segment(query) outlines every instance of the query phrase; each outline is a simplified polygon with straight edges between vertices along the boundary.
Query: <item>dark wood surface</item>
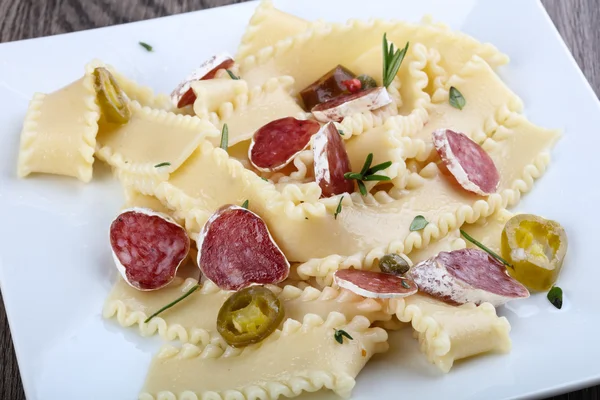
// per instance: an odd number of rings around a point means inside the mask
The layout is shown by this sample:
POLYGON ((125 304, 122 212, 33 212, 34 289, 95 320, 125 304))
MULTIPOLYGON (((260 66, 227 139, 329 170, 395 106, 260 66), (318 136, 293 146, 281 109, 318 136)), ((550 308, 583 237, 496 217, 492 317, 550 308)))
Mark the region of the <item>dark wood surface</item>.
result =
MULTIPOLYGON (((135 21, 246 1, 244 0, 0 0, 0 42, 4 42, 69 32, 135 21)), ((597 24, 600 19, 600 0, 542 0, 552 18, 580 66, 596 92, 600 95, 600 29, 597 24)), ((7 320, 0 293, 0 400, 25 400, 7 320)), ((587 400, 600 398, 599 386, 564 395, 551 398, 555 400, 587 400)))

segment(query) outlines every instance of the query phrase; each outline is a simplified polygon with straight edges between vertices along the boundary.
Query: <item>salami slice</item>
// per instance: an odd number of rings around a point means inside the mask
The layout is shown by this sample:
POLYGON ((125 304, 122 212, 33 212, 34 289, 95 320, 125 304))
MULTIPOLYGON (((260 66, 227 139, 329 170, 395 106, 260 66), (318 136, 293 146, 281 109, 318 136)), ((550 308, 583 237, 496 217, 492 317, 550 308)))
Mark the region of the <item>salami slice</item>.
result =
POLYGON ((335 121, 340 122, 344 117, 367 111, 374 110, 390 104, 392 100, 386 88, 382 87, 377 87, 355 93, 338 96, 326 102, 319 104, 312 108, 311 112, 318 121, 323 122, 335 121))
POLYGON ((290 268, 290 264, 272 238, 264 221, 256 214, 242 207, 231 205, 226 205, 217 210, 207 221, 199 235, 197 244, 199 249, 198 258, 198 264, 204 276, 213 282, 220 288, 226 290, 239 290, 253 284, 272 284, 280 282, 287 278, 290 268))
POLYGON ((254 167, 261 171, 270 172, 279 170, 289 164, 294 157, 309 145, 311 137, 319 131, 320 127, 319 123, 309 120, 299 120, 292 117, 287 117, 270 122, 259 129, 254 134, 249 149, 248 154, 250 161, 254 167))
POLYGON ((186 258, 190 249, 190 241, 185 229, 180 226, 167 215, 143 208, 132 208, 122 211, 112 223, 110 227, 110 242, 115 263, 124 280, 133 288, 144 291, 157 290, 169 284, 174 278, 179 267, 186 258))
POLYGON ((491 157, 483 150, 481 146, 462 133, 458 133, 448 129, 440 129, 433 132, 433 143, 444 164, 460 185, 466 190, 482 195, 487 195, 496 192, 500 179, 499 173, 491 157))
POLYGON ((231 68, 234 64, 233 58, 228 53, 219 53, 206 61, 181 82, 171 94, 171 99, 176 108, 181 108, 194 103, 196 97, 191 87, 192 82, 202 80, 206 80, 214 78, 218 70, 231 68))
POLYGON ((411 279, 407 278, 380 272, 351 269, 339 270, 334 273, 334 281, 340 287, 351 291, 361 296, 371 298, 395 298, 406 297, 416 293, 418 290, 417 284, 411 279))
POLYGON ((470 248, 448 252, 442 252, 435 256, 416 265, 408 273, 419 286, 419 290, 448 303, 457 305, 471 302, 477 304, 488 302, 495 306, 501 305, 512 299, 529 297, 529 292, 524 286, 508 274, 504 265, 482 250, 470 248))
POLYGON ((331 122, 323 126, 315 136, 313 142, 314 168, 315 179, 322 191, 322 197, 330 197, 338 194, 354 192, 354 183, 344 177, 344 174, 351 171, 351 165, 341 136, 334 124, 331 122))

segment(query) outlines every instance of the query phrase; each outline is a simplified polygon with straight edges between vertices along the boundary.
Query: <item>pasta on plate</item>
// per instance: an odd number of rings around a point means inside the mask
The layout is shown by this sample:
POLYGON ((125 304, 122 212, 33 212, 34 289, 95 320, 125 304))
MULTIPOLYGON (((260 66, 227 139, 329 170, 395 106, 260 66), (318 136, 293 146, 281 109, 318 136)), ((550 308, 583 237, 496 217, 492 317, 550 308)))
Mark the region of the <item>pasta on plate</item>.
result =
POLYGON ((485 255, 484 266, 500 276, 492 283, 468 274, 480 251, 462 238, 476 237, 487 250, 502 254, 501 235, 513 208, 548 167, 552 148, 560 134, 534 125, 523 116, 523 104, 494 71, 509 58, 494 47, 426 19, 419 23, 351 20, 344 24, 306 21, 276 9, 269 0, 263 0, 257 7, 234 58, 225 54, 207 61, 171 97, 155 93, 95 59, 72 84, 49 94, 35 94, 24 122, 18 164, 19 177, 40 173, 68 175, 89 183, 95 158, 110 165, 125 191, 124 209, 110 226, 113 255, 122 274, 106 300, 102 314, 125 328, 136 326, 141 336, 158 335, 167 342, 153 359, 139 399, 272 399, 325 389, 348 398, 359 373, 373 355, 387 351, 387 330, 412 328, 425 357, 446 373, 456 360, 491 352, 508 352, 511 348, 509 320, 497 315, 493 299, 512 300, 530 294, 495 257, 485 255), (133 286, 133 275, 148 282, 168 269, 174 276, 164 288, 133 286), (183 243, 169 233, 181 226, 193 244, 189 252, 179 257, 183 243), (228 335, 252 337, 244 346, 228 339, 228 335), (245 299, 246 291, 257 286, 266 291, 245 299), (138 221, 139 227, 115 228, 126 220, 138 221), (119 111, 124 120, 113 120, 107 110, 119 111), (457 271, 443 256, 462 264, 457 271), (456 301, 464 293, 477 300, 456 301), (402 267, 401 274, 388 269, 402 267))

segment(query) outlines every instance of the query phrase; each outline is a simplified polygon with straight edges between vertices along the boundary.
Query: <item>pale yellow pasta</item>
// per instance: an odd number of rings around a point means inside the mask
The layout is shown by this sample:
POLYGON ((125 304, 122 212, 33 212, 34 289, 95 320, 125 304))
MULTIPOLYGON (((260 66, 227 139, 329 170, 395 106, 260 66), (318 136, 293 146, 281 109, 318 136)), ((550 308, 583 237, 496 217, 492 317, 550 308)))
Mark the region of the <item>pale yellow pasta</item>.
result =
POLYGON ((487 352, 508 352, 511 347, 511 342, 509 337, 510 325, 505 317, 497 317, 495 308, 490 303, 485 303, 478 306, 471 304, 465 304, 461 306, 452 306, 426 296, 417 294, 403 299, 391 299, 389 304, 391 312, 395 312, 398 319, 403 322, 410 322, 414 329, 422 350, 431 362, 435 363, 442 371, 448 372, 456 360, 487 352))
MULTIPOLYGON (((148 316, 188 291, 198 282, 193 278, 183 279, 179 277, 167 287, 155 292, 141 292, 131 287, 121 279, 116 283, 104 306, 103 314, 104 318, 116 318, 120 325, 125 327, 138 326, 140 334, 148 336, 158 333, 164 340, 178 340, 182 342, 204 345, 218 343, 224 346, 224 342, 216 330, 217 315, 223 303, 234 292, 221 290, 213 283, 209 281, 204 282, 201 288, 187 298, 185 302, 170 310, 165 312, 146 323, 148 316)), ((386 310, 384 301, 364 298, 348 291, 327 287, 321 290, 308 286, 302 289, 288 284, 282 288, 274 285, 266 286, 278 296, 285 311, 285 318, 300 320, 306 315, 312 313, 325 318, 331 312, 339 312, 349 320, 358 315, 366 317, 370 322, 390 320, 391 316, 386 310)))
POLYGON ((188 344, 178 348, 168 345, 162 348, 152 362, 140 400, 167 399, 276 399, 280 396, 293 397, 305 391, 311 392, 324 388, 331 390, 342 397, 348 397, 355 384, 355 378, 372 355, 387 351, 387 333, 382 328, 369 328, 370 323, 368 319, 358 316, 348 322, 341 313, 332 312, 325 320, 314 314, 305 315, 302 322, 291 319, 286 320, 282 328, 257 345, 252 345, 242 349, 226 348, 210 345, 203 348, 188 344), (347 340, 341 345, 334 339, 335 329, 344 329, 354 340, 347 340))
POLYGON ((92 170, 100 110, 96 100, 93 75, 85 74, 82 78, 48 95, 39 93, 35 94, 30 104, 24 123, 22 132, 17 170, 19 177, 25 177, 32 173, 44 173, 71 176, 75 177, 84 182, 89 182, 92 177, 92 170))

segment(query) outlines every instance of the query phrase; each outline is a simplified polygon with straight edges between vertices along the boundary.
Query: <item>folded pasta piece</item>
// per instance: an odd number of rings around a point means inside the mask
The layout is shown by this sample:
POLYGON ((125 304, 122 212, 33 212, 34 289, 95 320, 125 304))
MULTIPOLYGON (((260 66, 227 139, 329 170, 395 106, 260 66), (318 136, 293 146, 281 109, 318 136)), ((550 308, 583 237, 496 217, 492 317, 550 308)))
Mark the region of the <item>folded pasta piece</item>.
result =
MULTIPOLYGON (((432 153, 431 134, 438 129, 448 129, 466 134, 476 142, 480 144, 494 132, 508 117, 512 113, 522 112, 523 107, 521 99, 507 87, 484 59, 475 55, 455 74, 449 77, 443 87, 438 87, 432 97, 432 101, 428 108, 428 115, 424 118, 422 128, 406 132, 410 137, 423 140, 429 145, 416 158, 425 159, 432 153), (451 105, 449 99, 451 87, 457 88, 465 99, 466 105, 461 109, 456 108, 451 105)), ((388 125, 393 126, 395 121, 391 119, 388 125)))
MULTIPOLYGON (((205 345, 212 343, 224 344, 216 329, 217 315, 224 302, 234 292, 221 290, 210 281, 206 281, 201 288, 190 296, 183 302, 146 323, 147 317, 157 310, 185 293, 198 283, 194 278, 183 279, 179 277, 167 287, 151 293, 136 290, 119 278, 105 304, 103 312, 104 318, 116 318, 120 325, 126 327, 138 325, 140 333, 144 336, 159 334, 164 340, 178 340, 182 342, 205 345)), ((390 320, 391 316, 385 308, 386 304, 383 300, 367 299, 345 290, 326 287, 322 290, 307 286, 302 289, 289 285, 282 286, 266 285, 280 299, 284 308, 286 319, 302 320, 305 315, 313 313, 325 319, 330 312, 339 312, 349 320, 358 315, 364 316, 369 322, 390 320)))
POLYGON ((293 15, 281 11, 275 8, 271 0, 262 0, 256 8, 243 36, 237 52, 236 59, 240 60, 251 54, 256 52, 264 47, 273 45, 279 41, 291 36, 299 34, 307 30, 312 25, 309 22, 293 15))
POLYGON ((388 350, 387 334, 382 328, 369 328, 369 320, 358 315, 348 323, 342 314, 332 312, 325 320, 314 314, 305 315, 302 323, 289 318, 282 327, 262 342, 242 349, 229 348, 223 349, 210 345, 203 348, 188 344, 178 348, 168 345, 164 346, 153 360, 139 400, 170 399, 266 399, 276 399, 281 396, 290 397, 298 396, 304 391, 312 392, 323 388, 330 389, 340 396, 348 397, 355 384, 355 378, 372 355, 388 350), (343 338, 341 344, 335 339, 336 330, 343 330, 353 339, 343 338))
POLYGON ((96 101, 96 95, 93 74, 86 73, 83 77, 61 89, 49 94, 36 93, 30 103, 25 119, 21 135, 21 139, 17 170, 19 177, 24 177, 32 173, 44 173, 71 176, 75 177, 84 182, 89 182, 92 177, 92 168, 100 115, 100 109, 96 101))
POLYGON ((390 311, 394 313, 401 322, 410 322, 414 329, 422 350, 431 362, 436 364, 442 371, 447 372, 451 369, 454 361, 487 352, 510 352, 511 342, 509 337, 510 325, 506 317, 497 317, 495 308, 490 303, 485 303, 478 306, 467 304, 460 306, 452 306, 424 295, 417 294, 403 299, 390 299, 389 304, 390 311))
POLYGON ((132 115, 129 123, 118 125, 101 122, 96 155, 114 168, 130 174, 152 176, 160 180, 165 180, 169 174, 178 169, 203 140, 219 136, 217 129, 207 121, 196 117, 179 115, 166 111, 145 107, 133 100, 130 104, 132 115))
MULTIPOLYGON (((197 97, 194 107, 196 115, 208 118, 220 131, 225 123, 228 127, 228 144, 232 146, 242 141, 250 139, 256 130, 274 120, 290 116, 305 120, 307 115, 290 94, 290 88, 294 80, 288 76, 268 79, 262 86, 249 89, 245 82, 227 83, 204 81, 193 83, 192 87, 197 97), (220 94, 215 98, 215 93, 220 91, 224 85, 228 85, 227 97, 220 94), (217 102, 224 97, 231 98, 217 106, 217 102)), ((218 145, 220 138, 214 138, 211 143, 218 145)))
MULTIPOLYGON (((345 24, 324 24, 263 49, 240 60, 240 74, 252 86, 261 84, 273 76, 289 75, 295 78, 294 93, 297 93, 339 64, 347 66, 354 62, 358 57, 381 43, 384 33, 387 33, 388 40, 395 43, 400 47, 407 42, 414 43, 421 43, 428 48, 435 48, 441 55, 440 65, 451 74, 455 73, 474 55, 479 55, 494 67, 508 62, 508 57, 489 44, 483 44, 464 34, 450 31, 437 25, 428 25, 378 20, 364 21, 352 20, 345 24)), ((363 71, 353 71, 358 75, 363 71)))

